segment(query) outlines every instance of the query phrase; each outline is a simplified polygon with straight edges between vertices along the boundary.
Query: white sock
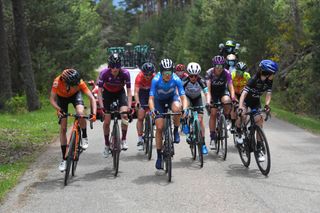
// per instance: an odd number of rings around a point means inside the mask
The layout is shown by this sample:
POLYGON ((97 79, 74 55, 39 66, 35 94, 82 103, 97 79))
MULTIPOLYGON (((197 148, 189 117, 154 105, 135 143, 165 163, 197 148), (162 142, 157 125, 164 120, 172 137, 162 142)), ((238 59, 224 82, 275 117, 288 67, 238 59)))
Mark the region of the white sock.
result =
POLYGON ((143 141, 143 137, 142 136, 138 136, 138 141, 140 141, 138 142, 143 141))

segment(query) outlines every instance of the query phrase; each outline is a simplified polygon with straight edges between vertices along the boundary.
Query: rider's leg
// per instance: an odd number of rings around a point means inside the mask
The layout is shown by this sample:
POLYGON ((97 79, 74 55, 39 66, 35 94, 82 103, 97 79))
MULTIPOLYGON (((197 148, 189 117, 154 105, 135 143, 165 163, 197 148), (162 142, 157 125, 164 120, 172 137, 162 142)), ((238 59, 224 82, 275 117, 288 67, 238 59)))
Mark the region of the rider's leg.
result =
POLYGON ((230 114, 232 107, 231 108, 232 104, 231 106, 231 100, 230 96, 226 95, 225 95, 221 98, 221 102, 225 105, 223 106, 224 108, 224 113, 226 118, 229 119, 230 119, 230 114))
POLYGON ((142 141, 143 131, 143 123, 145 115, 145 110, 141 108, 140 110, 139 108, 137 115, 138 113, 137 118, 137 126, 136 124, 138 136, 138 141, 142 141))
POLYGON ((211 108, 210 118, 209 120, 209 124, 210 134, 211 140, 214 140, 215 138, 216 126, 216 122, 217 108, 211 108))
POLYGON ((110 126, 111 118, 111 114, 105 114, 104 118, 103 129, 105 142, 105 146, 109 146, 108 147, 110 146, 109 142, 110 126))
MULTIPOLYGON (((180 125, 180 119, 181 115, 176 115, 173 117, 174 123, 174 141, 175 143, 179 143, 180 142, 180 138, 178 130, 180 125)), ((172 110, 172 111, 177 113, 181 111, 181 103, 178 101, 174 101, 171 106, 172 110)))
POLYGON ((65 158, 67 143, 67 135, 66 137, 67 129, 67 118, 62 118, 60 124, 60 140, 62 155, 63 160, 67 160, 65 158))

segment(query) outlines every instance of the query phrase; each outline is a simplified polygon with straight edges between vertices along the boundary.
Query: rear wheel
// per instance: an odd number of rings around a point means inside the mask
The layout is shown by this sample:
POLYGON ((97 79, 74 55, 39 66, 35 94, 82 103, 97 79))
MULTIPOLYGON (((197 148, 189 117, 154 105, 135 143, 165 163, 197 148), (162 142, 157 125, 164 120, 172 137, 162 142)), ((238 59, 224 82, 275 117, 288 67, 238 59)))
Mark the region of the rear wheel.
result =
POLYGON ((76 132, 74 131, 71 136, 71 138, 69 144, 68 153, 66 161, 66 167, 65 174, 64 183, 65 187, 67 185, 70 171, 72 162, 73 162, 74 155, 75 143, 76 136, 76 132))
POLYGON ((267 139, 262 129, 258 126, 257 125, 255 130, 256 134, 256 141, 258 144, 258 138, 259 140, 260 145, 256 144, 257 145, 257 149, 255 149, 254 153, 257 164, 262 174, 266 176, 269 174, 271 166, 271 157, 269 148, 268 144, 267 139))

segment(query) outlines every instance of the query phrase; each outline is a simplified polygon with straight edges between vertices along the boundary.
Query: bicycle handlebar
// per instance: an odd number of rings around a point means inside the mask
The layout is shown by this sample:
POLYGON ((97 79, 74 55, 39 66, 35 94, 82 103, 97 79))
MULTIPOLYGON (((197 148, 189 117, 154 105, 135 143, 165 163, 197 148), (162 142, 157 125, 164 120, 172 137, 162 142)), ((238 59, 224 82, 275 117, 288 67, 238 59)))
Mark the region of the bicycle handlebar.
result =
POLYGON ((270 118, 268 117, 272 118, 271 117, 270 111, 268 111, 264 109, 263 110, 259 109, 260 110, 252 110, 248 112, 245 113, 245 115, 250 115, 250 116, 258 112, 261 113, 259 112, 264 113, 266 114, 266 118, 263 120, 266 121, 270 118))
MULTIPOLYGON (((65 113, 64 115, 59 117, 58 125, 59 124, 61 124, 61 120, 64 118, 70 117, 74 117, 76 119, 84 118, 85 119, 90 120, 90 116, 85 115, 73 114, 69 113, 65 113)), ((94 122, 90 121, 90 128, 93 129, 93 123, 94 122)))

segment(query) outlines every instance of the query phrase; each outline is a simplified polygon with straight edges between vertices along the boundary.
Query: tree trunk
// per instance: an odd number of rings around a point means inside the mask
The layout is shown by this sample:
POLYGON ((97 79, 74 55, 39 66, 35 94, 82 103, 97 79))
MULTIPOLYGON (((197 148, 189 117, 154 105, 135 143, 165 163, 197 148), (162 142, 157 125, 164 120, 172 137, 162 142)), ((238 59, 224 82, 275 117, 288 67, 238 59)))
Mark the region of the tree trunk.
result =
POLYGON ((22 73, 24 86, 27 98, 28 111, 36 110, 40 108, 39 98, 37 93, 36 86, 34 78, 34 73, 32 68, 32 64, 27 35, 26 30, 26 21, 24 15, 23 0, 12 0, 13 13, 14 17, 15 26, 15 30, 17 46, 17 50, 19 58, 20 70, 22 73))
POLYGON ((300 42, 302 38, 302 33, 303 33, 301 20, 300 15, 299 8, 297 0, 290 0, 290 4, 292 12, 293 23, 295 31, 294 33, 295 37, 295 39, 293 43, 295 51, 296 50, 300 49, 300 42))
POLYGON ((0 83, 0 109, 2 108, 6 100, 10 99, 12 97, 11 76, 9 59, 8 52, 7 40, 4 25, 3 7, 2 0, 0 0, 0 83))
POLYGON ((157 0, 157 15, 160 15, 161 14, 162 6, 162 0, 157 0))

